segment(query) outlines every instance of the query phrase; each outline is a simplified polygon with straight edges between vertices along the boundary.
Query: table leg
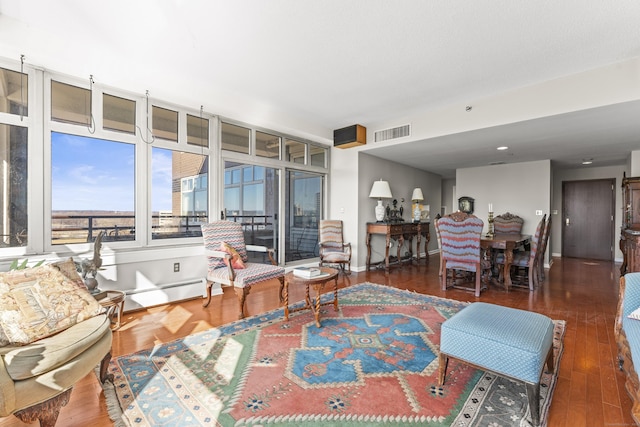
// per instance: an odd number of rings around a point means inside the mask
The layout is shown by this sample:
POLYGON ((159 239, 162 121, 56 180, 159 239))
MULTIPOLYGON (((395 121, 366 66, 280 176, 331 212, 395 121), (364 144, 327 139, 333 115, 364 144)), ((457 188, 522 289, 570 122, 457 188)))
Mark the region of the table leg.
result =
POLYGON ((334 309, 337 313, 338 309, 338 280, 337 275, 334 282, 334 309))
POLYGON ((503 272, 505 290, 509 291, 512 284, 510 272, 511 265, 513 261, 513 250, 508 248, 504 250, 505 259, 504 268, 503 272))
POLYGON ((317 284, 313 285, 316 292, 315 307, 312 304, 311 308, 314 313, 315 323, 316 321, 316 325, 319 329, 321 327, 319 318, 320 314, 321 301, 320 300, 321 293, 321 289, 323 286, 323 284, 317 284))
POLYGON ((289 284, 287 280, 285 280, 284 283, 284 311, 285 321, 288 321, 289 317, 288 297, 288 288, 289 284))
POLYGON ((366 236, 367 258, 366 256, 366 270, 368 271, 370 270, 371 250, 371 243, 370 245, 371 239, 371 233, 367 233, 366 236))
POLYGON ((389 258, 389 249, 391 241, 390 235, 388 233, 386 237, 385 256, 385 269, 388 271, 390 267, 389 258))

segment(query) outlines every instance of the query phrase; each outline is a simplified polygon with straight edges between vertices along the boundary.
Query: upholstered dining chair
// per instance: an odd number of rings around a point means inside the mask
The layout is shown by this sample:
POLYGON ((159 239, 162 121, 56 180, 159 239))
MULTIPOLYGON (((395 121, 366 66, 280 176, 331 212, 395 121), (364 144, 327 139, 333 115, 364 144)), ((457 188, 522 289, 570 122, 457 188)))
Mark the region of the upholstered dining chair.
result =
MULTIPOLYGON (((534 235, 532 238, 529 251, 524 251, 514 252, 511 268, 512 282, 514 286, 524 287, 528 287, 530 291, 534 291, 539 282, 538 257, 538 249, 541 247, 543 230, 546 219, 546 213, 538 224, 534 235), (525 274, 518 274, 523 271, 525 274)), ((499 253, 495 259, 495 263, 499 265, 504 265, 505 261, 505 257, 504 253, 499 253)), ((500 271, 501 277, 498 279, 503 280, 502 274, 503 270, 501 267, 500 271)))
POLYGON ((486 260, 480 243, 484 222, 476 216, 459 211, 442 217, 436 221, 435 226, 439 238, 441 255, 441 289, 445 290, 450 287, 473 291, 476 297, 480 296, 480 291, 487 287, 482 285, 483 279, 483 272, 490 270, 490 262, 486 260), (475 278, 475 284, 471 286, 463 285, 468 273, 473 273, 475 278), (459 271, 466 272, 462 276, 456 276, 459 271), (463 284, 458 284, 461 278, 463 284), (451 280, 448 279, 451 272, 451 280))
POLYGON ((273 279, 278 279, 280 283, 279 296, 281 303, 283 299, 284 277, 285 272, 284 268, 278 266, 274 258, 274 250, 264 246, 246 245, 241 224, 231 221, 221 220, 201 225, 208 265, 206 290, 207 296, 202 307, 207 307, 211 300, 211 292, 213 283, 218 283, 223 286, 232 286, 239 300, 240 318, 244 318, 244 307, 246 298, 252 286, 273 279), (271 264, 248 262, 247 251, 267 253, 271 264))
POLYGON ((538 271, 538 278, 539 282, 543 282, 545 278, 544 265, 544 257, 547 247, 550 233, 551 229, 551 223, 553 217, 549 216, 546 221, 543 232, 541 240, 541 246, 537 252, 538 259, 537 263, 538 271))
POLYGON ((344 243, 343 234, 343 221, 339 220, 320 220, 319 225, 319 255, 320 257, 319 266, 330 265, 338 265, 341 271, 347 274, 351 274, 350 264, 351 260, 351 243, 344 243))
POLYGON ((516 215, 506 212, 506 213, 496 216, 493 221, 494 229, 494 233, 499 234, 520 234, 522 230, 524 219, 516 215))

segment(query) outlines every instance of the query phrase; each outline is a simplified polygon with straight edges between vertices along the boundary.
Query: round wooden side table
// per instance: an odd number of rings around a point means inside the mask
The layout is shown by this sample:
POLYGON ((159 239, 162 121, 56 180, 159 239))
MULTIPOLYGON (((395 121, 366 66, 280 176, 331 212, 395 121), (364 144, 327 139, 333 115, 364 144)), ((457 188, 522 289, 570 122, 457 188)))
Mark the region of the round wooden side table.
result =
POLYGON ((291 272, 286 274, 284 280, 284 310, 285 320, 288 321, 289 313, 309 309, 313 312, 315 320, 316 326, 320 328, 320 309, 321 305, 328 305, 333 304, 335 310, 338 311, 338 270, 326 267, 319 267, 322 273, 318 276, 307 278, 298 276, 291 272), (288 302, 288 293, 289 285, 306 287, 305 306, 294 309, 289 309, 288 302), (334 279, 334 297, 332 301, 320 303, 321 291, 325 284, 334 279), (313 301, 310 296, 310 287, 313 287, 316 293, 315 299, 313 301))
POLYGON ((112 320, 115 314, 117 314, 117 322, 116 320, 113 330, 118 329, 121 325, 121 319, 124 307, 124 302, 126 294, 125 292, 116 290, 106 290, 106 295, 101 298, 97 300, 100 305, 106 308, 106 312, 108 317, 112 320))

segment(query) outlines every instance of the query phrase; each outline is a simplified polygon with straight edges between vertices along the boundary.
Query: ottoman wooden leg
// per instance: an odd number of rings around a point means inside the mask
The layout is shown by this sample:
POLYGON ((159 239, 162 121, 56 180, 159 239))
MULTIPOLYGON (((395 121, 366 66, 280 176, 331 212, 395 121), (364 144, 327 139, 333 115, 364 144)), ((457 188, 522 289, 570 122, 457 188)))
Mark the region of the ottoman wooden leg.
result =
POLYGON ((553 345, 552 345, 547 356, 546 362, 547 368, 547 372, 553 374, 555 369, 554 368, 554 358, 553 345))
POLYGON ((535 427, 539 426, 539 407, 540 387, 539 383, 534 384, 526 383, 526 391, 530 409, 532 422, 535 427))
POLYGON ((444 384, 446 373, 448 362, 448 358, 447 354, 439 353, 438 360, 439 358, 439 372, 438 379, 439 385, 444 385, 444 384))

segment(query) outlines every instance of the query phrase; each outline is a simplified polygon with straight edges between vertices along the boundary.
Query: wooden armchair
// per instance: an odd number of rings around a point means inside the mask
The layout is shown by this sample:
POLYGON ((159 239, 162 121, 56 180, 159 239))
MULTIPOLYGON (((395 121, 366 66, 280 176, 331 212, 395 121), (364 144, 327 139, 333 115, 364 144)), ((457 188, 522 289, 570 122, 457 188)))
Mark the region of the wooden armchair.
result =
POLYGON ((213 283, 219 283, 223 286, 232 286, 239 300, 240 318, 244 318, 244 308, 246 298, 250 291, 251 286, 273 279, 279 280, 280 284, 279 296, 281 303, 283 299, 283 293, 285 269, 277 265, 274 256, 274 250, 264 246, 246 245, 241 224, 230 221, 223 220, 201 225, 208 264, 208 269, 206 291, 207 297, 202 307, 207 307, 211 300, 211 292, 213 283), (267 253, 271 264, 248 262, 247 251, 262 252, 267 253))
POLYGON ((319 244, 320 266, 329 265, 338 265, 342 271, 351 274, 350 264, 351 258, 351 244, 343 241, 343 221, 339 220, 321 220, 319 224, 319 244), (346 272, 345 265, 347 266, 346 272))
POLYGON ((490 263, 486 258, 480 243, 484 224, 481 219, 473 215, 462 212, 456 212, 437 219, 435 225, 439 239, 441 255, 441 289, 445 290, 450 287, 473 291, 477 298, 482 290, 486 288, 486 282, 483 286, 483 273, 487 272, 484 278, 488 280, 488 273, 490 269, 490 263), (467 275, 457 276, 458 271, 473 273, 475 278, 475 285, 471 287, 459 283, 460 279, 464 280, 467 275), (449 273, 452 274, 449 280, 449 273))
MULTIPOLYGON (((539 282, 538 257, 538 250, 542 244, 542 235, 544 226, 546 219, 546 213, 537 226, 535 234, 532 239, 531 243, 531 247, 529 251, 525 251, 515 252, 511 266, 512 282, 515 286, 528 287, 531 292, 536 288, 539 282)), ((504 265, 505 261, 505 253, 501 253, 496 256, 495 262, 499 265, 504 265)), ((504 269, 500 269, 501 275, 504 269)), ((504 278, 500 276, 500 281, 504 278)))

